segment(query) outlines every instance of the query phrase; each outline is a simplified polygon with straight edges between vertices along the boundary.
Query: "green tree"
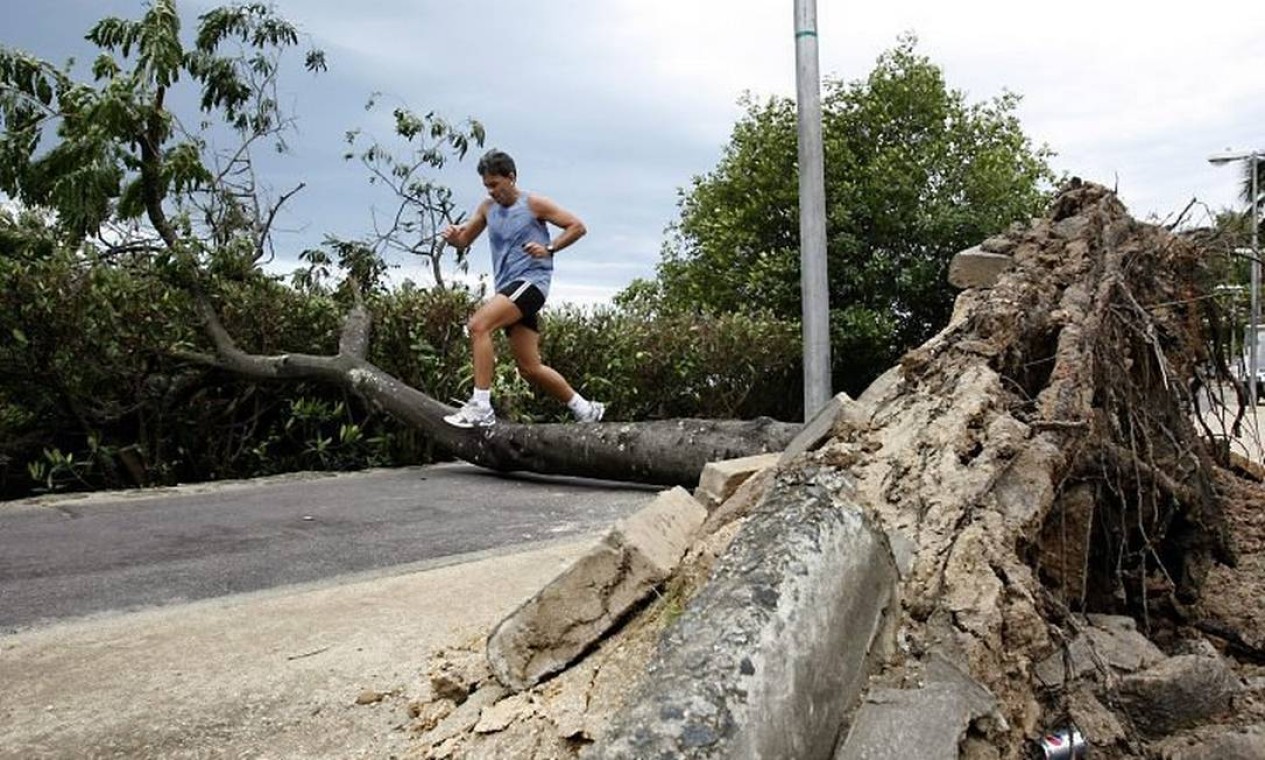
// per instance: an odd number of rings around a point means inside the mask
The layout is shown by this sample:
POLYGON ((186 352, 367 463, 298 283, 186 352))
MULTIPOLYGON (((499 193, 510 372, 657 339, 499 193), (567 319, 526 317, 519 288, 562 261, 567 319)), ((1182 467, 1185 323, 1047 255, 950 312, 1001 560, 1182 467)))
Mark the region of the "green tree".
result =
MULTIPOLYGON (((92 81, 77 81, 69 67, 61 69, 19 50, 0 49, 0 189, 29 207, 51 209, 64 231, 74 239, 98 235, 109 222, 143 222, 158 239, 153 246, 184 265, 213 264, 232 270, 234 258, 251 265, 264 257, 271 220, 293 190, 268 205, 261 205, 250 157, 253 144, 275 137, 281 149, 288 121, 278 106, 275 87, 282 52, 300 41, 296 28, 262 4, 223 6, 201 16, 191 44, 185 44, 175 0, 153 0, 140 21, 109 17, 95 24, 86 37, 102 50, 92 64, 92 81), (237 133, 241 145, 220 155, 209 152, 208 134, 226 128, 237 133), (203 115, 193 120, 181 119, 169 105, 191 97, 203 115), (41 152, 45 140, 53 144, 41 152)), ((324 70, 324 54, 312 49, 305 58, 308 70, 324 70)), ((113 245, 120 235, 108 235, 113 245)))
MULTIPOLYGON (((973 105, 962 92, 948 88, 941 69, 916 51, 916 37, 904 36, 896 48, 883 54, 866 81, 827 81, 823 99, 829 279, 835 386, 855 391, 888 366, 905 349, 926 339, 947 321, 954 295, 945 278, 952 254, 1037 213, 1046 197, 1042 183, 1053 183, 1047 148, 1034 148, 1013 113, 1020 98, 1010 93, 973 105)), ((749 99, 716 168, 695 180, 680 202, 680 217, 666 242, 653 293, 663 308, 693 308, 716 312, 768 310, 778 317, 795 320, 800 314, 796 112, 794 101, 776 96, 760 103, 749 99)), ((639 282, 627 298, 645 302, 648 286, 639 282)))
POLYGON ((1242 160, 1240 198, 1247 203, 1247 208, 1243 213, 1250 218, 1254 210, 1262 228, 1265 228, 1265 151, 1257 149, 1257 160, 1242 160), (1252 197, 1255 191, 1257 197, 1252 197))

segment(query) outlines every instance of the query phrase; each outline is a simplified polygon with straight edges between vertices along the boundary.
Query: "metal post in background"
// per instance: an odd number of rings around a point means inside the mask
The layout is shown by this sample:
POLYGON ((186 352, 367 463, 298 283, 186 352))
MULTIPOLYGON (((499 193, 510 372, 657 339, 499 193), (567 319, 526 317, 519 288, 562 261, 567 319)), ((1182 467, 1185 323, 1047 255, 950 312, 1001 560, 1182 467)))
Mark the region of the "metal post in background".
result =
POLYGON ((1214 165, 1219 165, 1244 160, 1248 161, 1251 178, 1251 221, 1250 304, 1248 339, 1248 385, 1250 405, 1254 410, 1258 402, 1257 380, 1260 363, 1258 352, 1258 335, 1261 324, 1260 284, 1261 272, 1260 250, 1258 240, 1258 229, 1260 225, 1259 207, 1258 168, 1257 164, 1262 154, 1254 150, 1249 152, 1231 152, 1210 156, 1208 160, 1214 165))
POLYGON ((1258 244, 1259 210, 1258 169, 1257 165, 1259 154, 1253 150, 1250 156, 1249 166, 1252 180, 1251 202, 1252 206, 1251 269, 1251 310, 1252 342, 1250 360, 1251 365, 1250 372, 1251 381, 1250 396, 1251 405, 1254 412, 1258 403, 1257 380, 1260 365, 1258 332, 1261 324, 1260 284, 1261 274, 1260 249, 1258 244))
POLYGON ((816 6, 815 0, 794 0, 797 82, 798 145, 804 381, 804 412, 806 420, 829 401, 831 395, 831 376, 824 184, 824 166, 816 6))

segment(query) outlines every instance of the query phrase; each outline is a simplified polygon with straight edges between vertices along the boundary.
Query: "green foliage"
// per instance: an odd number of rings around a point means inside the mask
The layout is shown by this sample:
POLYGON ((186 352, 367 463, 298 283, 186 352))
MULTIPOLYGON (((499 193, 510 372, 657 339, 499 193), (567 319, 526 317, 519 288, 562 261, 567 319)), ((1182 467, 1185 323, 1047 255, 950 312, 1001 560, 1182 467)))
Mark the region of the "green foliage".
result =
MULTIPOLYGON (((409 152, 403 157, 397 156, 389 146, 356 129, 347 132, 345 139, 349 149, 344 155, 345 160, 359 160, 369 173, 369 184, 388 188, 393 196, 394 209, 385 217, 392 222, 377 231, 372 244, 373 251, 392 250, 420 258, 429 268, 435 286, 446 287, 442 264, 446 245, 440 234, 448 225, 460 223, 462 216, 453 201, 451 189, 432 180, 430 172, 442 169, 451 159, 461 160, 472 146, 482 147, 486 136, 483 124, 470 118, 461 124, 452 124, 433 111, 420 115, 404 107, 393 109, 394 135, 405 142, 409 152)), ((457 271, 468 272, 467 249, 455 249, 452 254, 457 271)), ((365 107, 368 112, 379 107, 376 94, 365 107)))
POLYGON ((325 239, 324 248, 304 250, 299 257, 308 266, 293 273, 292 282, 297 288, 314 292, 326 292, 331 288, 348 296, 354 292, 364 296, 384 289, 389 266, 375 250, 358 241, 349 241, 330 236, 325 239), (341 280, 337 279, 338 274, 344 275, 341 280))
MULTIPOLYGON (((681 417, 740 418, 767 416, 783 419, 800 419, 800 341, 798 323, 759 314, 736 312, 712 315, 683 312, 654 316, 628 308, 604 308, 588 311, 567 308, 545 312, 540 352, 547 362, 564 374, 583 395, 606 401, 614 419, 647 419, 681 417)), ((552 401, 549 407, 538 406, 537 417, 557 416, 562 413, 552 401)))
POLYGON ((423 289, 407 283, 400 289, 380 295, 368 303, 375 319, 373 329, 374 339, 370 348, 370 360, 410 386, 421 389, 440 401, 467 397, 470 387, 468 377, 470 363, 469 342, 463 328, 478 305, 475 298, 465 290, 423 289))
MULTIPOLYGON (((279 136, 285 121, 271 92, 282 52, 298 43, 298 31, 266 5, 256 3, 218 7, 200 17, 191 47, 181 37, 181 22, 174 0, 153 0, 140 20, 104 18, 86 36, 102 50, 93 63, 91 82, 76 81, 71 74, 23 52, 0 47, 0 190, 30 208, 51 209, 63 230, 77 240, 92 236, 110 219, 146 216, 174 254, 190 255, 201 247, 191 223, 200 217, 189 210, 235 205, 231 183, 208 167, 205 137, 188 131, 188 122, 177 118, 166 105, 177 98, 168 91, 183 84, 189 88, 207 119, 204 125, 223 124, 236 131, 246 145, 267 135, 279 136), (53 146, 41 152, 41 143, 50 137, 53 146)), ((312 50, 305 61, 311 71, 324 69, 323 54, 312 50)), ((250 159, 239 151, 228 161, 238 169, 250 159)), ((221 240, 223 229, 200 237, 221 240)))
MULTIPOLYGON (((1049 151, 1032 147, 1013 114, 1019 98, 1011 93, 982 104, 968 104, 963 93, 947 87, 940 69, 917 52, 912 35, 884 55, 865 82, 827 81, 823 99, 829 282, 836 387, 856 391, 895 360, 902 351, 925 340, 948 319, 954 294, 945 279, 951 255, 1040 210, 1044 185, 1054 179, 1046 163, 1049 151)), ((638 283, 622 299, 662 310, 698 309, 717 313, 768 309, 780 319, 799 319, 800 305, 796 113, 792 100, 773 97, 765 102, 745 101, 746 114, 736 127, 716 169, 694 181, 680 203, 680 217, 666 246, 655 283, 638 283)))
POLYGON ((326 398, 300 395, 286 401, 279 415, 271 419, 268 429, 253 437, 252 444, 245 452, 246 466, 251 475, 273 474, 298 469, 327 471, 357 469, 369 466, 382 466, 392 463, 392 436, 388 433, 369 436, 347 403, 326 398))
POLYGON ((1240 197, 1247 207, 1241 212, 1245 218, 1245 224, 1250 232, 1250 220, 1254 214, 1259 223, 1258 236, 1265 232, 1265 150, 1255 149, 1255 159, 1251 155, 1239 161, 1241 176, 1240 197))
POLYGON ((39 216, 0 214, 0 332, 16 339, 0 342, 0 397, 9 411, 0 415, 0 456, 15 465, 39 458, 47 467, 38 474, 49 488, 66 480, 61 476, 74 473, 71 482, 82 482, 95 462, 113 460, 100 452, 116 444, 116 439, 101 432, 115 420, 130 417, 128 425, 144 427, 151 419, 133 416, 163 370, 153 341, 159 336, 173 342, 191 339, 189 300, 150 277, 135 276, 144 261, 122 255, 111 260, 91 246, 73 249, 61 245, 39 216))
MULTIPOLYGON (((313 468, 329 469, 424 461, 429 452, 397 426, 336 389, 305 384, 257 383, 187 364, 172 355, 173 346, 204 346, 191 295, 165 278, 153 257, 62 245, 44 218, 0 212, 0 333, 12 339, 0 340, 0 495, 15 496, 33 489, 77 489, 165 484, 313 468)), ((242 346, 261 353, 333 351, 346 306, 329 293, 303 293, 257 274, 242 280, 223 279, 209 296, 242 346)))

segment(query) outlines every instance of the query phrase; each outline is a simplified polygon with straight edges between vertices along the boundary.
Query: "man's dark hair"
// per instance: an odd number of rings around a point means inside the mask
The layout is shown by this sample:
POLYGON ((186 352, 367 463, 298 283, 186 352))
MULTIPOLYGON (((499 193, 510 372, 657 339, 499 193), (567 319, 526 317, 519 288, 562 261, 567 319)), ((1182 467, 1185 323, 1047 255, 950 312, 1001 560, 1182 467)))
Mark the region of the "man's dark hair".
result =
POLYGON ((516 168, 514 160, 506 153, 496 149, 492 149, 482 156, 478 162, 477 169, 480 176, 502 176, 507 177, 516 176, 516 168))

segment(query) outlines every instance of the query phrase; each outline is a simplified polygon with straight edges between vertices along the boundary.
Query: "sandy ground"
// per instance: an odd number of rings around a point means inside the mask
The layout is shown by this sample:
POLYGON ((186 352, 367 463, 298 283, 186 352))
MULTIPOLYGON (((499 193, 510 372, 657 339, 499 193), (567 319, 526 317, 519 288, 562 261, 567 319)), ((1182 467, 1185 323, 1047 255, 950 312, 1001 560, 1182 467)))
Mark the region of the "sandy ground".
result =
POLYGON ((486 634, 492 625, 579 555, 592 539, 523 548, 510 555, 451 557, 445 566, 404 567, 380 574, 119 615, 88 618, 0 638, 0 758, 390 758, 409 748, 407 703, 422 690, 422 676, 432 652, 486 634), (357 705, 358 698, 381 700, 357 705))

